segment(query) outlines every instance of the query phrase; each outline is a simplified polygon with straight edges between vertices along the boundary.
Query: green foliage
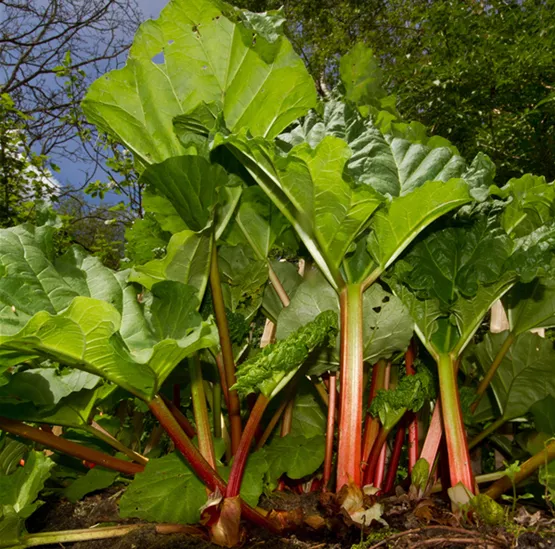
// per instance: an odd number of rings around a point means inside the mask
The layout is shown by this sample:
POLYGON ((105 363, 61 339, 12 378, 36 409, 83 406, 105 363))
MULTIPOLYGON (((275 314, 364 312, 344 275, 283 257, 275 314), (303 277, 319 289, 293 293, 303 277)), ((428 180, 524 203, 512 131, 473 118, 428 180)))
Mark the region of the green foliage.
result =
POLYGON ((423 366, 420 366, 417 373, 413 375, 407 375, 401 378, 397 386, 391 390, 379 390, 373 399, 370 406, 370 413, 375 417, 379 417, 382 424, 387 431, 391 430, 394 426, 402 417, 406 411, 418 412, 426 402, 429 402, 435 395, 435 381, 429 370, 423 366))
POLYGON ((37 499, 39 494, 50 475, 50 470, 55 464, 41 452, 31 451, 28 455, 24 466, 10 474, 0 473, 0 547, 9 547, 17 544, 21 536, 25 534, 25 521, 43 502, 37 499))
POLYGON ((268 397, 273 397, 285 384, 305 361, 313 350, 322 345, 335 343, 335 338, 338 328, 337 314, 332 311, 326 311, 321 313, 312 321, 297 330, 289 336, 275 344, 269 345, 254 357, 241 365, 237 372, 237 382, 234 387, 241 393, 247 394, 258 390, 268 397))

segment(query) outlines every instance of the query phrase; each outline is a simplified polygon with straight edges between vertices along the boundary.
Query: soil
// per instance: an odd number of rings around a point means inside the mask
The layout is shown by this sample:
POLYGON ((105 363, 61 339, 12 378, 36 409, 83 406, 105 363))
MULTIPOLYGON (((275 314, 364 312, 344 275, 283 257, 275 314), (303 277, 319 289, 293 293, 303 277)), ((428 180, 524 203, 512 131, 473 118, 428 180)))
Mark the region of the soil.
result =
MULTIPOLYGON (((481 549, 555 549, 555 517, 544 511, 519 507, 513 519, 502 526, 490 526, 469 522, 468 516, 464 521, 449 512, 445 501, 437 498, 422 501, 415 505, 404 494, 384 500, 384 518, 390 528, 379 525, 362 532, 359 527, 346 525, 346 519, 331 505, 317 494, 299 495, 281 492, 277 497, 262 502, 261 506, 285 511, 302 508, 305 526, 288 537, 278 537, 257 529, 249 529, 249 539, 243 544, 243 549, 346 549, 357 545, 356 549, 417 549, 436 548, 451 549, 463 547, 481 549)), ((88 528, 101 524, 132 524, 139 521, 119 519, 117 503, 121 492, 113 489, 88 497, 74 505, 67 500, 47 501, 28 521, 27 527, 30 533, 88 528)), ((157 534, 155 525, 147 525, 122 537, 103 540, 41 546, 47 549, 214 549, 218 547, 209 542, 201 530, 190 528, 188 533, 157 534)))

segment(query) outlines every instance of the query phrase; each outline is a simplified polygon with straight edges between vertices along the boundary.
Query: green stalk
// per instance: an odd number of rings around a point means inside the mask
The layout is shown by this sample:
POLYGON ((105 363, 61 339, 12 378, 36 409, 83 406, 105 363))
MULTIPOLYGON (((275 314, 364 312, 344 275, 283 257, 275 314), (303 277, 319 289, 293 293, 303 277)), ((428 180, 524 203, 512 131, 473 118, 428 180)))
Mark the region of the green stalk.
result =
POLYGON ((124 474, 132 475, 144 471, 144 465, 136 463, 125 461, 104 453, 81 445, 50 433, 11 419, 0 417, 0 430, 31 440, 49 448, 53 449, 74 457, 94 463, 108 469, 118 471, 124 474))
POLYGON ((438 356, 438 367, 444 429, 448 451, 451 486, 455 486, 460 482, 472 493, 474 493, 474 482, 463 420, 456 378, 456 362, 450 353, 443 353, 438 356))
MULTIPOLYGON (((212 246, 210 272, 210 281, 216 324, 218 329, 223 362, 225 374, 225 382, 227 387, 230 388, 236 384, 236 371, 230 335, 225 309, 225 305, 221 286, 221 282, 218 264, 217 245, 213 242, 212 246)), ((241 437, 242 428, 240 412, 240 403, 238 394, 236 390, 228 389, 228 414, 230 422, 231 440, 231 446, 232 456, 236 453, 241 437)))
POLYGON ((240 492, 241 483, 250 448, 257 428, 262 418, 264 411, 271 400, 260 392, 252 410, 242 435, 240 443, 234 458, 229 477, 227 489, 225 493, 225 498, 232 498, 238 496, 240 492))
POLYGON ((502 416, 492 423, 478 435, 472 439, 469 443, 469 450, 473 448, 483 440, 495 431, 508 420, 502 416))
POLYGON ((363 400, 363 369, 362 284, 347 284, 340 293, 341 324, 340 395, 339 441, 337 461, 337 477, 336 490, 339 491, 344 485, 352 482, 360 487, 361 479, 361 431, 363 400))
POLYGON ((199 449, 201 454, 211 466, 214 470, 216 467, 216 460, 206 401, 206 397, 204 389, 204 384, 199 356, 197 352, 195 355, 189 359, 189 369, 191 381, 191 389, 193 408, 198 438, 199 449))
POLYGON ((551 460, 555 459, 555 440, 552 440, 545 448, 520 465, 520 471, 514 476, 514 481, 506 475, 489 487, 485 494, 494 499, 500 496, 514 485, 516 485, 530 476, 541 466, 546 466, 551 460))
POLYGON ((54 532, 48 532, 26 535, 20 541, 20 545, 15 546, 22 548, 59 544, 80 542, 107 539, 124 536, 133 531, 149 525, 143 524, 132 524, 130 525, 124 525, 99 528, 92 528, 71 530, 54 532))
POLYGON ((220 384, 216 383, 213 385, 212 398, 212 405, 213 423, 214 437, 218 438, 222 438, 222 426, 221 422, 222 406, 222 389, 220 384))
POLYGON ((125 455, 127 455, 131 460, 143 465, 147 464, 149 460, 144 456, 134 451, 123 444, 96 422, 94 420, 91 425, 87 425, 84 429, 91 434, 125 455))
POLYGON ((490 383, 503 359, 514 341, 516 336, 514 332, 510 332, 500 348, 491 365, 478 387, 476 391, 476 398, 471 406, 471 410, 473 413, 476 409, 490 383))

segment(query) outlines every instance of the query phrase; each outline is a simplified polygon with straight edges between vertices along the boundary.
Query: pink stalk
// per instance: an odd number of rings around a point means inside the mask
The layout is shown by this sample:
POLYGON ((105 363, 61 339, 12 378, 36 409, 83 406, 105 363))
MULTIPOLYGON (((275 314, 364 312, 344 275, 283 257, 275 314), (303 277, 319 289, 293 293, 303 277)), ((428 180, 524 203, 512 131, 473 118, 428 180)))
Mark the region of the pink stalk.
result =
POLYGON ((430 423, 420 457, 427 461, 431 470, 437 456, 443 434, 441 407, 441 402, 439 398, 435 405, 430 423))
POLYGON ((474 493, 474 481, 469 454, 460 401, 456 378, 456 363, 450 354, 439 354, 438 361, 438 366, 443 415, 443 420, 449 459, 449 466, 451 482, 451 487, 461 483, 472 493, 474 493))
POLYGON ((363 356, 362 303, 362 284, 349 284, 343 288, 340 295, 341 325, 340 406, 339 439, 337 462, 337 477, 336 490, 338 491, 346 484, 353 483, 360 487, 361 479, 361 432, 363 397, 363 356))

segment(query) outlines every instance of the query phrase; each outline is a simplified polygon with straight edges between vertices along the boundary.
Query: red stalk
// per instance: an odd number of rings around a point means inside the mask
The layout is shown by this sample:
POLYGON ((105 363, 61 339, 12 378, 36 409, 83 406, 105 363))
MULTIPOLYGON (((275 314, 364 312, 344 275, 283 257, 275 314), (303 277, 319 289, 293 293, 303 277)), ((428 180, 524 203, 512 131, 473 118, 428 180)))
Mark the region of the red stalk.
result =
POLYGON ((472 493, 474 493, 474 481, 469 454, 460 401, 456 378, 456 362, 450 354, 440 354, 438 360, 438 366, 443 415, 444 429, 448 451, 451 486, 461 483, 472 493))
POLYGON ((341 322, 340 409, 339 434, 339 441, 337 461, 337 477, 336 490, 339 491, 344 485, 352 482, 360 487, 361 479, 361 432, 363 397, 363 371, 362 284, 348 284, 342 290, 340 296, 341 322))
POLYGON ((377 437, 371 451, 367 467, 364 474, 364 484, 373 484, 376 476, 377 469, 384 446, 390 431, 388 431, 382 426, 380 429, 377 437))
MULTIPOLYGON (((202 456, 198 450, 180 427, 174 417, 164 403, 163 399, 158 394, 148 405, 151 411, 163 426, 178 450, 182 453, 198 477, 202 480, 205 485, 213 491, 218 490, 224 495, 227 489, 227 485, 219 475, 202 456)), ((241 500, 241 509, 244 517, 254 523, 275 533, 279 532, 275 525, 264 516, 241 500)))
MULTIPOLYGON (((393 449, 389 463, 389 467, 385 481, 384 490, 385 493, 390 493, 393 489, 402 449, 406 432, 405 424, 407 422, 403 419, 403 424, 400 425, 397 431, 395 438, 393 449)), ((405 419, 408 418, 406 414, 405 419)))
POLYGON ((99 451, 91 449, 74 442, 65 439, 48 432, 25 424, 21 422, 2 417, 0 417, 0 430, 31 440, 49 448, 62 452, 76 458, 90 462, 100 466, 126 474, 131 475, 144 471, 144 465, 125 461, 99 451))
MULTIPOLYGON (((380 425, 379 419, 374 417, 367 413, 364 427, 363 442, 361 458, 362 459, 361 468, 362 474, 366 471, 371 451, 379 432, 380 425)), ((372 378, 368 402, 368 407, 379 390, 385 387, 387 363, 383 358, 374 365, 372 373, 372 378)))
POLYGON ((249 416, 247 423, 243 432, 239 446, 235 455, 229 478, 227 489, 225 492, 225 497, 230 498, 238 496, 240 492, 241 483, 250 448, 257 428, 262 418, 264 412, 270 400, 264 394, 259 394, 256 402, 249 416))
POLYGON ((323 490, 328 490, 328 486, 331 478, 335 426, 336 404, 337 389, 336 382, 336 373, 330 373, 329 378, 329 398, 327 418, 326 437, 326 443, 322 486, 323 490))

